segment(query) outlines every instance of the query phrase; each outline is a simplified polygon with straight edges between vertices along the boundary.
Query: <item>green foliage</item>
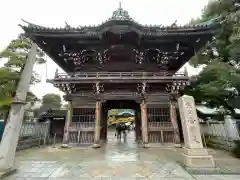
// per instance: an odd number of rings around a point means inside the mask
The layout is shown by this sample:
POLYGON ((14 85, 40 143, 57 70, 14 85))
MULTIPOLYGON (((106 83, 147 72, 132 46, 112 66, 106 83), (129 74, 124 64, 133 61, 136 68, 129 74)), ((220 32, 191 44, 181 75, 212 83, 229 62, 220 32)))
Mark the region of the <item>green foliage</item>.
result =
POLYGON ((215 1, 210 1, 208 5, 204 8, 202 16, 199 19, 193 20, 190 23, 195 21, 200 22, 205 22, 214 19, 216 20, 211 23, 218 22, 218 30, 211 43, 208 43, 204 48, 200 50, 196 56, 191 59, 190 63, 196 67, 197 66, 203 64, 207 64, 216 59, 223 62, 234 64, 239 64, 239 60, 235 56, 240 53, 239 40, 239 33, 240 21, 240 10, 237 11, 234 5, 232 0, 213 0, 215 1))
POLYGON ((49 109, 60 109, 62 104, 60 95, 56 94, 47 94, 43 96, 42 100, 42 104, 40 108, 40 112, 44 112, 48 110, 49 109))
POLYGON ((225 110, 228 110, 233 113, 235 108, 240 108, 240 100, 239 96, 240 88, 240 72, 239 68, 240 52, 240 11, 237 11, 234 5, 232 0, 215 0, 210 2, 204 9, 202 15, 199 19, 190 21, 191 24, 207 21, 214 19, 213 23, 218 22, 218 29, 216 34, 211 42, 210 42, 203 48, 191 59, 190 64, 196 67, 200 65, 205 65, 202 72, 198 76, 193 78, 191 85, 184 90, 184 93, 194 96, 196 102, 201 103, 203 102, 212 107, 224 107, 225 110))
MULTIPOLYGON (((28 53, 30 51, 31 45, 31 41, 27 38, 24 35, 20 34, 17 39, 13 40, 4 51, 0 53, 0 61, 1 59, 2 58, 7 60, 3 67, 0 68, 0 110, 6 112, 4 113, 8 113, 9 107, 10 109, 11 102, 16 90, 18 82, 19 82, 21 74, 22 71, 26 62, 28 53)), ((37 53, 38 51, 36 61, 38 64, 45 63, 45 60, 43 59, 44 55, 42 51, 38 48, 37 53)), ((38 101, 38 99, 32 92, 28 92, 27 101, 29 102, 33 102, 38 101)), ((39 81, 37 74, 33 72, 31 83, 32 84, 38 83, 39 81)))
POLYGON ((196 102, 199 103, 205 102, 208 105, 212 107, 218 107, 218 108, 222 106, 226 109, 232 112, 234 108, 240 108, 238 92, 240 88, 240 71, 236 68, 226 63, 217 61, 218 60, 214 60, 208 64, 198 76, 192 81, 191 86, 185 88, 184 93, 194 96, 196 102))
POLYGON ((233 12, 235 11, 235 7, 233 1, 234 0, 211 0, 208 4, 203 10, 202 18, 204 21, 209 20, 214 17, 217 17, 221 15, 225 15, 224 16, 229 14, 229 12, 233 12))

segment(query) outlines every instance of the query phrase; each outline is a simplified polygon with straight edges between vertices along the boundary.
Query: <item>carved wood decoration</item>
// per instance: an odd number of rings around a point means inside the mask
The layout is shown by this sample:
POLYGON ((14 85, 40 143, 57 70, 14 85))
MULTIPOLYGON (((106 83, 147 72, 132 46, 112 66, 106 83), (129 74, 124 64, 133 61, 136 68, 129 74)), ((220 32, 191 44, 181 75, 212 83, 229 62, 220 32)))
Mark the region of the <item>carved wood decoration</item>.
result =
POLYGON ((150 62, 154 62, 157 63, 157 64, 159 68, 167 70, 168 69, 169 61, 170 60, 174 57, 171 56, 171 53, 162 51, 159 49, 147 49, 146 52, 147 52, 148 58, 150 61, 150 62))
MULTIPOLYGON (((78 66, 84 64, 85 62, 90 60, 91 58, 91 57, 86 55, 87 52, 89 52, 85 49, 81 50, 79 51, 81 52, 73 52, 75 53, 69 52, 64 52, 63 55, 59 54, 59 56, 63 56, 65 61, 67 62, 71 62, 76 66, 78 66)), ((94 49, 93 51, 95 52, 94 49)))
POLYGON ((137 64, 143 64, 145 59, 146 54, 145 51, 141 51, 136 49, 133 49, 134 57, 137 64))
POLYGON ((76 85, 74 84, 67 83, 64 83, 60 84, 55 84, 54 86, 58 88, 62 91, 69 94, 76 92, 76 85))
POLYGON ((73 93, 74 92, 75 84, 55 84, 55 87, 59 88, 61 92, 62 91, 66 93, 73 93))
POLYGON ((73 52, 75 53, 69 52, 65 52, 61 54, 58 55, 62 57, 63 57, 66 62, 68 63, 70 62, 74 64, 76 70, 79 66, 81 66, 85 64, 91 64, 96 63, 100 65, 104 64, 105 62, 109 60, 111 56, 109 54, 109 49, 105 49, 102 51, 98 51, 94 49, 83 49, 79 51, 81 52, 73 52))
POLYGON ((106 49, 101 52, 98 52, 97 55, 98 60, 100 65, 104 65, 107 61, 109 61, 111 57, 109 53, 109 49, 106 49))
POLYGON ((104 88, 102 83, 101 85, 98 81, 97 83, 93 85, 93 89, 94 93, 99 95, 99 94, 104 92, 104 88))
POLYGON ((182 90, 185 86, 189 85, 190 82, 185 80, 186 81, 181 80, 179 81, 173 81, 172 83, 168 83, 165 88, 165 91, 168 93, 178 94, 180 90, 182 90))
POLYGON ((143 84, 138 84, 137 87, 137 91, 138 93, 143 95, 144 94, 148 92, 148 89, 149 85, 145 82, 141 83, 143 84))

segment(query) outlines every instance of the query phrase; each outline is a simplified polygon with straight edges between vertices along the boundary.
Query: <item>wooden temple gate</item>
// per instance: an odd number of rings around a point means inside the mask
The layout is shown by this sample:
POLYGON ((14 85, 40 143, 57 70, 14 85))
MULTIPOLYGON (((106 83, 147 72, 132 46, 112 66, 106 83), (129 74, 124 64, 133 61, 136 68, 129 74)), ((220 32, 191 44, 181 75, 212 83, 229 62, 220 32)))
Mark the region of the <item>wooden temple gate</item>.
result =
POLYGON ((93 144, 94 140, 94 136, 95 120, 95 108, 73 108, 72 119, 72 121, 70 125, 69 126, 69 143, 71 144, 80 145, 89 144, 93 144))
POLYGON ((54 79, 48 81, 65 93, 65 100, 70 103, 74 101, 82 105, 74 106, 73 113, 69 113, 64 132, 64 144, 68 142, 75 144, 98 144, 100 140, 106 140, 106 123, 100 120, 107 114, 101 111, 102 101, 109 100, 133 100, 139 103, 141 110, 136 116, 142 124, 138 128, 140 133, 136 137, 137 140, 142 140, 143 144, 152 143, 175 143, 179 142, 179 137, 178 126, 176 120, 176 107, 173 106, 171 101, 175 101, 179 91, 189 83, 189 78, 187 72, 181 73, 176 72, 205 45, 208 40, 211 40, 216 31, 214 26, 208 23, 192 26, 193 25, 181 27, 174 25, 165 27, 161 26, 142 26, 130 17, 129 13, 120 6, 108 20, 98 26, 91 27, 85 26, 77 27, 72 27, 68 25, 62 28, 50 28, 37 25, 29 22, 27 26, 21 25, 27 36, 39 45, 41 49, 49 55, 66 73, 63 74, 56 72, 54 79), (167 97, 173 96, 171 100, 167 99, 163 101, 158 97, 162 94, 167 97), (92 107, 84 107, 87 103, 92 107))

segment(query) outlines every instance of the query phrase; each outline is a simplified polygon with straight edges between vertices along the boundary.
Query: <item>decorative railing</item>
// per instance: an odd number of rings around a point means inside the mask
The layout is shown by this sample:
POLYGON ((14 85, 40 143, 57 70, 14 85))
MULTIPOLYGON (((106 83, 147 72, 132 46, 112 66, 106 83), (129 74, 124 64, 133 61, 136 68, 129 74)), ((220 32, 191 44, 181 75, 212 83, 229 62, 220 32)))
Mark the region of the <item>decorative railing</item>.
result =
POLYGON ((122 79, 126 78, 141 79, 151 77, 151 78, 158 77, 188 77, 183 73, 175 73, 168 71, 164 72, 86 72, 68 73, 58 73, 55 75, 55 79, 60 79, 65 78, 72 79, 70 78, 85 79, 122 79))
POLYGON ((175 141, 175 135, 176 131, 173 126, 171 122, 148 122, 148 137, 149 143, 163 143, 161 144, 168 143, 174 143, 175 141))
POLYGON ((69 127, 69 143, 72 144, 78 145, 91 144, 94 142, 94 133, 95 123, 93 122, 72 122, 69 127))
POLYGON ((148 122, 148 128, 150 131, 153 130, 157 130, 161 129, 166 130, 172 130, 173 132, 174 128, 173 130, 173 126, 171 122, 148 122))
POLYGON ((93 130, 95 126, 95 123, 93 122, 72 122, 69 127, 70 132, 71 131, 86 130, 93 130))

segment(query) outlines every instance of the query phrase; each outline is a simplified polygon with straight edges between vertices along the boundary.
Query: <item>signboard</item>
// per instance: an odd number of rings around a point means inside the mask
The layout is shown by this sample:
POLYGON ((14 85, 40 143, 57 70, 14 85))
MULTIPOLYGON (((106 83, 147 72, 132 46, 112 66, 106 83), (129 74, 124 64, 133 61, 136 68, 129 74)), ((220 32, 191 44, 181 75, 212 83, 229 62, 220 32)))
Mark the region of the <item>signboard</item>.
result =
POLYGON ((136 119, 133 117, 126 117, 128 118, 123 118, 113 119, 109 121, 109 125, 118 124, 130 122, 132 122, 136 119))

